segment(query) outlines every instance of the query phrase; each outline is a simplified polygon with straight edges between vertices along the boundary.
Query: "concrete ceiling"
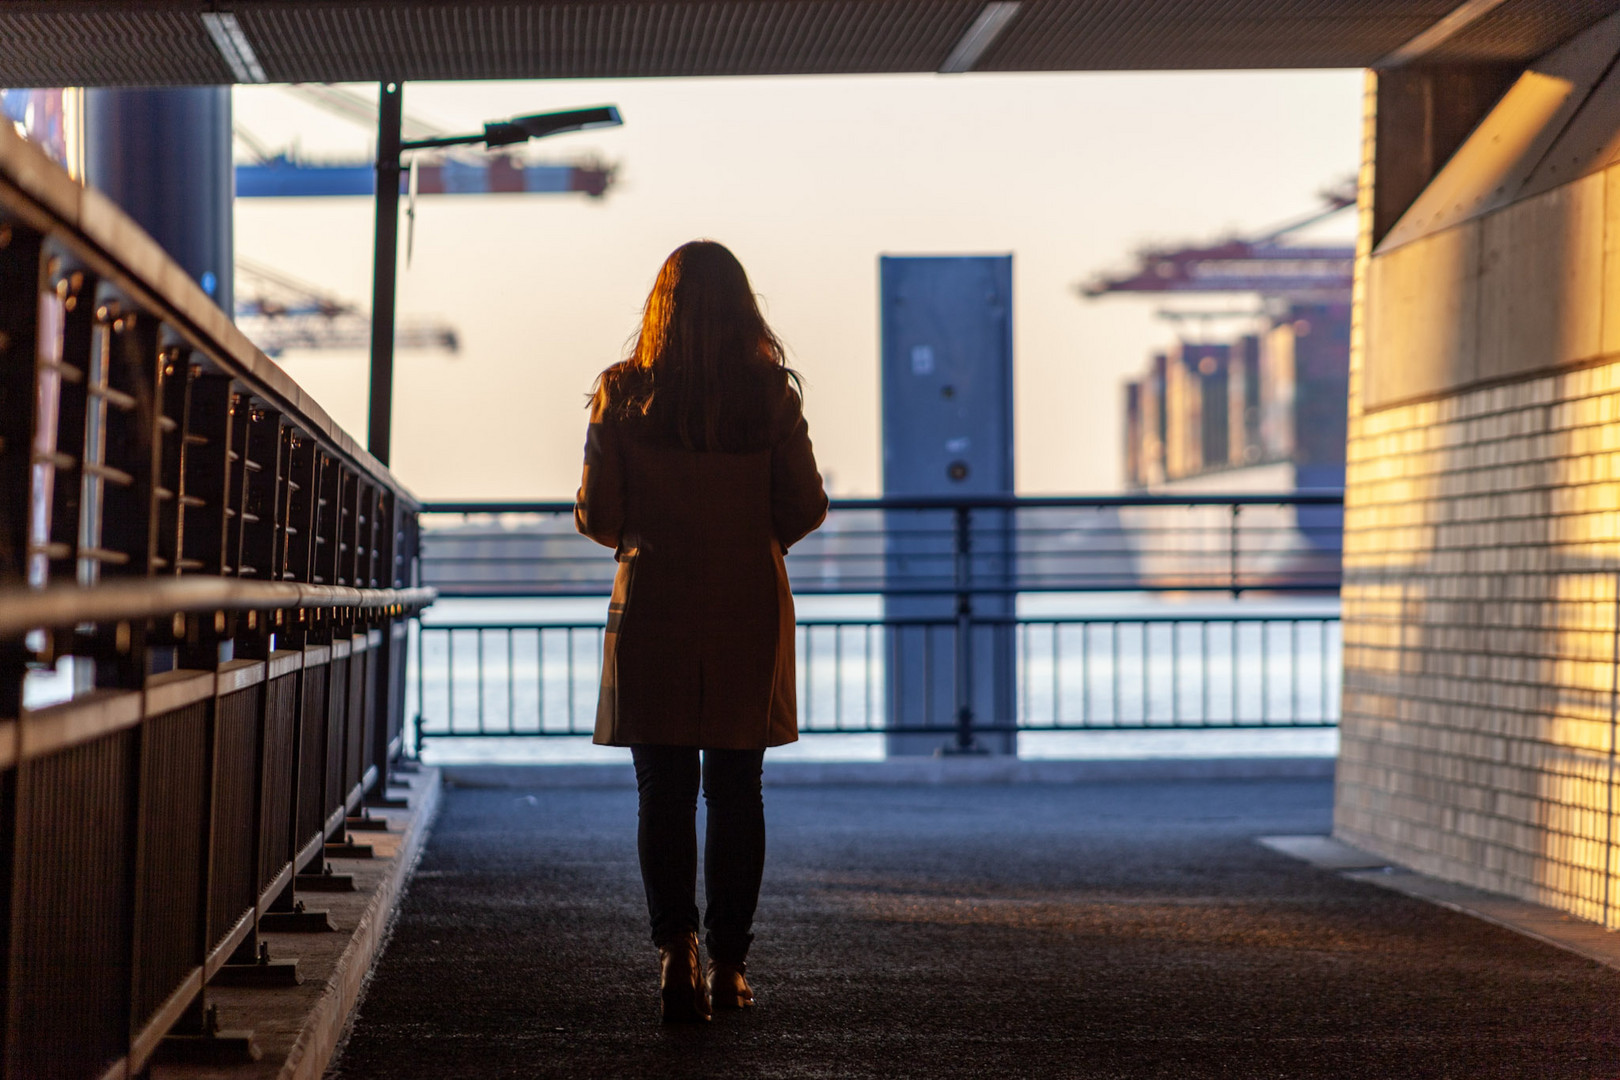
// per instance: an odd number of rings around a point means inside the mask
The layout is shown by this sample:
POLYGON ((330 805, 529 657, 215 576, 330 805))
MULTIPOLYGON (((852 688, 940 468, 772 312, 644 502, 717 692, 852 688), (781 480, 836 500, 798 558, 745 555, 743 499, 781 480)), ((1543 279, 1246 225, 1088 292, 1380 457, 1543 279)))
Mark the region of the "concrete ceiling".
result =
MULTIPOLYGON (((581 0, 570 2, 429 0, 0 0, 0 86, 203 84, 242 81, 303 82, 918 72, 940 70, 991 7, 980 0, 581 0)), ((972 71, 1019 71, 1361 67, 1405 62, 1524 63, 1620 8, 1618 0, 1024 0, 972 56, 972 71)))

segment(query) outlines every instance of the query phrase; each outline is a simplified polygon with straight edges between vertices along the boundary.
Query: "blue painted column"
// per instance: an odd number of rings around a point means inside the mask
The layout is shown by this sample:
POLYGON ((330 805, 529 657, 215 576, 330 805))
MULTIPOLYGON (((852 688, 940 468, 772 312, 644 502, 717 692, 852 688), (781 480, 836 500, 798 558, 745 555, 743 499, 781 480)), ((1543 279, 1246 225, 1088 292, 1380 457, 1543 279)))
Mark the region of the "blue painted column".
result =
POLYGON ((233 216, 234 178, 232 156, 231 90, 228 86, 174 88, 94 89, 87 91, 85 109, 85 168, 87 182, 118 203, 230 314, 233 310, 233 216))
MULTIPOLYGON (((910 257, 880 256, 883 491, 886 496, 941 499, 1014 495, 1013 438, 1012 256, 910 257)), ((1008 510, 982 507, 973 510, 886 511, 887 618, 939 620, 939 627, 897 626, 889 628, 887 756, 964 752, 1016 754, 1016 653, 1013 627, 1003 621, 1014 615, 1012 517, 1008 510)))

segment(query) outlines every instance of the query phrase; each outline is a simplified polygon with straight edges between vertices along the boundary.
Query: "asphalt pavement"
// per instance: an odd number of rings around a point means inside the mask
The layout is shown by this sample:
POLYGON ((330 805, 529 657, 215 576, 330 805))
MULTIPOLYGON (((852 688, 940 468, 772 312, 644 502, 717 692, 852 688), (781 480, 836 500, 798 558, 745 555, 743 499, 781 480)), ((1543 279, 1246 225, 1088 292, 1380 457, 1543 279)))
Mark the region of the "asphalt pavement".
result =
POLYGON ((1012 785, 767 788, 770 854, 750 969, 760 1006, 695 1027, 663 1027, 657 1022, 656 955, 648 939, 634 847, 635 793, 628 789, 450 790, 344 1050, 328 1075, 346 1080, 424 1077, 846 1078, 851 1077, 1319 1078, 1620 1078, 1620 972, 1465 915, 1314 868, 1257 845, 1254 836, 1328 832, 1332 784, 1317 779, 1012 785))

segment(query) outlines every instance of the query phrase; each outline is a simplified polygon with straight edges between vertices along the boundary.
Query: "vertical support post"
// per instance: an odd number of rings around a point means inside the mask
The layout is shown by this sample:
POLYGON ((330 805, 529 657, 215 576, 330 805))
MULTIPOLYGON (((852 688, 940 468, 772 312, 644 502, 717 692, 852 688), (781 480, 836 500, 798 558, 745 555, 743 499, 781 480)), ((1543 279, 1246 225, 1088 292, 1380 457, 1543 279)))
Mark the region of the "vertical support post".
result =
POLYGON ((1231 509, 1229 531, 1229 583, 1231 594, 1234 599, 1238 598, 1241 592, 1239 581, 1239 518, 1241 511, 1241 504, 1233 503, 1231 509))
MULTIPOLYGON (((34 464, 34 455, 56 454, 54 431, 40 431, 35 426, 54 427, 54 409, 48 418, 39 415, 40 380, 59 377, 53 370, 48 376, 44 361, 56 359, 41 348, 40 317, 49 304, 40 300, 43 274, 41 236, 5 221, 0 221, 0 430, 9 434, 0 444, 0 582, 13 587, 30 581, 35 560, 30 510, 44 495, 34 491, 34 477, 52 467, 34 464)), ((20 714, 25 666, 30 654, 20 641, 0 644, 0 718, 15 718, 20 714)), ((0 917, 4 916, 8 898, 0 895, 0 917)), ((0 783, 0 798, 4 798, 4 785, 0 783)))
POLYGON ((376 208, 370 385, 369 395, 367 449, 386 466, 390 457, 398 229, 400 160, 402 133, 402 83, 395 81, 380 84, 378 151, 376 166, 376 208))
POLYGON ((956 594, 956 731, 954 752, 959 753, 980 753, 975 741, 974 734, 972 630, 974 625, 971 583, 971 509, 964 505, 955 507, 954 575, 956 594))
MULTIPOLYGON (((417 685, 416 712, 414 718, 414 757, 420 762, 424 746, 425 686, 424 664, 425 660, 424 643, 425 633, 419 616, 412 618, 416 625, 416 665, 417 685)), ((542 709, 544 697, 544 668, 543 649, 540 666, 542 683, 541 693, 542 709)))

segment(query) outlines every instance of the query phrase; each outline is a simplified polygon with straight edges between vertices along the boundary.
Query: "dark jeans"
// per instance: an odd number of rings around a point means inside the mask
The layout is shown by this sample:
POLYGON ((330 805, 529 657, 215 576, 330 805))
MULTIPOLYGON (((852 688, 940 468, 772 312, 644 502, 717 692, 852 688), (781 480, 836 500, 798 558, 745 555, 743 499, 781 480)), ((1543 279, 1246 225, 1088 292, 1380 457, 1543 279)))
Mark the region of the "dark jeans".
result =
POLYGON ((638 848, 654 942, 662 946, 700 928, 695 898, 697 866, 696 805, 700 782, 708 809, 704 856, 706 944, 710 955, 731 963, 743 963, 752 939, 751 927, 761 883, 765 851, 765 827, 761 787, 763 750, 704 750, 688 747, 637 745, 632 747, 639 791, 638 848))

